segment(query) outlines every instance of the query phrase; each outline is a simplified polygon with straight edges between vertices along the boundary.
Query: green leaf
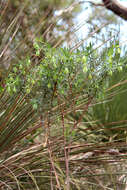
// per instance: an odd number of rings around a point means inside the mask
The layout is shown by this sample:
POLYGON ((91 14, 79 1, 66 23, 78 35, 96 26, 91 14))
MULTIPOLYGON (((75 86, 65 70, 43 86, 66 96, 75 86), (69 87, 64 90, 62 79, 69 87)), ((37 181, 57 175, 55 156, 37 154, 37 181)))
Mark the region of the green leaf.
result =
POLYGON ((39 56, 40 54, 40 50, 37 50, 36 52, 36 56, 39 56))
POLYGON ((68 74, 69 72, 68 68, 66 67, 64 71, 65 71, 65 74, 68 74))
POLYGON ((121 53, 121 49, 119 47, 117 50, 119 54, 121 53))
POLYGON ((36 43, 35 41, 33 45, 36 50, 39 50, 39 46, 37 42, 36 43))
POLYGON ((34 103, 33 105, 33 109, 36 110, 37 110, 38 106, 37 103, 34 103))
POLYGON ((87 57, 85 56, 83 56, 82 59, 83 64, 86 64, 87 62, 87 57))
POLYGON ((29 94, 31 90, 30 88, 27 88, 26 91, 27 94, 29 94))
POLYGON ((0 87, 0 91, 1 93, 4 89, 1 85, 0 87))
POLYGON ((91 74, 91 72, 88 76, 88 79, 92 80, 91 79, 93 78, 91 74))
POLYGON ((48 83, 48 88, 51 88, 51 83, 48 83))
POLYGON ((15 67, 14 66, 13 70, 16 74, 17 71, 17 68, 15 67))
POLYGON ((108 53, 108 57, 112 57, 113 56, 114 46, 113 46, 109 48, 108 53))
POLYGON ((13 92, 16 92, 17 90, 15 86, 13 88, 13 92))
POLYGON ((83 71, 85 74, 88 70, 88 69, 86 65, 84 66, 83 67, 83 71))
POLYGON ((111 77, 113 73, 111 69, 108 73, 111 77))
POLYGON ((123 70, 123 67, 122 66, 118 66, 118 68, 117 68, 119 72, 123 70))

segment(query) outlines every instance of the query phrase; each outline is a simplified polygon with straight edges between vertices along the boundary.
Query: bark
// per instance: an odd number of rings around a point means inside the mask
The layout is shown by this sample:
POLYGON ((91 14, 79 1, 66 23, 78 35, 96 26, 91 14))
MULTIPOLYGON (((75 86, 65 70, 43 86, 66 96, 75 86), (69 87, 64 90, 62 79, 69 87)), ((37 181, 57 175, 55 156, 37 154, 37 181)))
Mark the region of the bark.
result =
POLYGON ((127 20, 127 7, 125 7, 120 3, 116 0, 102 0, 104 4, 105 7, 110 10, 114 13, 119 16, 125 20, 127 20))

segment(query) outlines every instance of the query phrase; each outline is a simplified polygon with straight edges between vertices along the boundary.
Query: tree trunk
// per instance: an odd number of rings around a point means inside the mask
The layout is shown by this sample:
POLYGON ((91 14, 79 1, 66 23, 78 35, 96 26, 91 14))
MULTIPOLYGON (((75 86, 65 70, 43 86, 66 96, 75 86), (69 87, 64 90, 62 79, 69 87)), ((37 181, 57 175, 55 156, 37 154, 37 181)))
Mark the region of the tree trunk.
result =
POLYGON ((104 4, 105 7, 113 12, 117 15, 124 19, 125 20, 127 20, 127 7, 125 7, 120 3, 116 0, 102 0, 104 4))

